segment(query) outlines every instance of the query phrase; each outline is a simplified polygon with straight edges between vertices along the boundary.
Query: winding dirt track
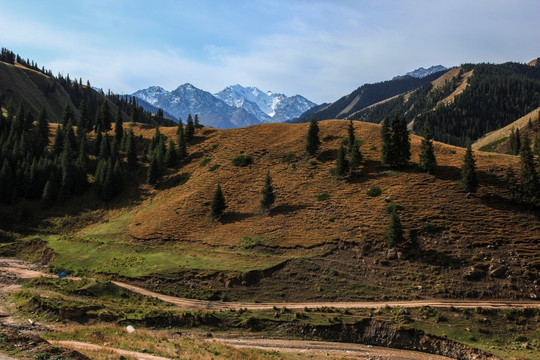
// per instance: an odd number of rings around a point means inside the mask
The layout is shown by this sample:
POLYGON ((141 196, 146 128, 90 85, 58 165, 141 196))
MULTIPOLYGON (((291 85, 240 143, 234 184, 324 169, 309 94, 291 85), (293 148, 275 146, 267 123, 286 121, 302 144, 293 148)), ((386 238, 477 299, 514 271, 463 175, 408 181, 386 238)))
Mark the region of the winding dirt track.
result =
MULTIPOLYGON (((346 308, 381 308, 386 306, 395 307, 419 307, 423 306, 440 307, 473 308, 479 307, 495 309, 522 308, 540 308, 540 301, 485 300, 459 300, 437 299, 402 301, 352 302, 294 302, 266 303, 232 302, 209 301, 183 298, 161 294, 140 287, 117 281, 111 281, 116 285, 134 292, 147 296, 154 297, 161 300, 175 305, 184 309, 193 310, 219 310, 238 309, 261 310, 271 309, 275 307, 280 308, 285 307, 291 309, 318 308, 323 307, 346 308)), ((4 272, 17 274, 20 278, 50 277, 55 277, 54 275, 45 273, 35 268, 35 266, 18 260, 4 258, 0 260, 0 273, 4 272)), ((71 279, 79 279, 75 277, 67 277, 71 279)))
POLYGON ((313 354, 342 357, 345 356, 348 358, 352 357, 360 359, 368 359, 401 360, 405 359, 424 360, 447 360, 451 358, 442 356, 419 352, 414 351, 380 347, 375 347, 358 344, 317 341, 286 340, 270 339, 214 338, 213 340, 222 344, 239 348, 256 348, 269 351, 290 352, 299 352, 308 355, 313 354))
POLYGON ((52 341, 51 339, 50 343, 54 345, 73 349, 78 350, 105 351, 110 352, 114 352, 122 356, 126 356, 136 358, 140 360, 169 360, 171 359, 162 357, 139 352, 131 351, 105 346, 87 343, 75 341, 68 340, 62 341, 52 341))

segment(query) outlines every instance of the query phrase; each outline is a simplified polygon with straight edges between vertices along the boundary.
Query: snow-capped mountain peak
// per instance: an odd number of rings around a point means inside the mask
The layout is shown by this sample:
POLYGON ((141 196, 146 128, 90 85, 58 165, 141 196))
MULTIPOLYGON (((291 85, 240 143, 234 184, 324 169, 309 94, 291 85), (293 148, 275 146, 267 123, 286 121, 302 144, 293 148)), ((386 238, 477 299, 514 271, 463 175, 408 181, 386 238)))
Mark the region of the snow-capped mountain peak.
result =
POLYGON ((316 105, 308 100, 298 95, 289 98, 286 95, 269 91, 264 92, 256 87, 244 87, 238 84, 229 86, 214 95, 229 105, 244 109, 258 118, 262 122, 282 122, 296 117, 316 105), (298 97, 295 101, 289 100, 298 97))
POLYGON ((447 70, 447 68, 441 65, 435 65, 437 66, 432 66, 427 69, 421 67, 413 71, 406 73, 406 75, 417 78, 422 78, 428 76, 432 74, 440 71, 447 70))

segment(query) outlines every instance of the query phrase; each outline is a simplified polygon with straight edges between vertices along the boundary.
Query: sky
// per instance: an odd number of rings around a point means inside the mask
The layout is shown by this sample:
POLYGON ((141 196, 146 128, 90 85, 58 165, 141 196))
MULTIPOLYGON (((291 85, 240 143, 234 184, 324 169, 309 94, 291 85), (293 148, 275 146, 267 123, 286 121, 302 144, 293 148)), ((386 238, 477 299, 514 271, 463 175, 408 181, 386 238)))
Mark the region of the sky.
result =
POLYGON ((540 39, 538 35, 538 17, 540 13, 540 1, 536 0, 393 0, 329 0, 325 1, 239 0, 230 1, 206 0, 156 0, 152 1, 134 0, 66 0, 32 1, 0 0, 0 45, 36 62, 47 69, 91 82, 95 86, 125 95, 156 84, 170 91, 187 82, 214 94, 229 85, 256 86, 262 90, 284 93, 289 96, 300 94, 317 103, 334 101, 365 83, 384 81, 418 68, 441 64, 448 67, 466 63, 514 61, 524 63, 540 56, 540 39))

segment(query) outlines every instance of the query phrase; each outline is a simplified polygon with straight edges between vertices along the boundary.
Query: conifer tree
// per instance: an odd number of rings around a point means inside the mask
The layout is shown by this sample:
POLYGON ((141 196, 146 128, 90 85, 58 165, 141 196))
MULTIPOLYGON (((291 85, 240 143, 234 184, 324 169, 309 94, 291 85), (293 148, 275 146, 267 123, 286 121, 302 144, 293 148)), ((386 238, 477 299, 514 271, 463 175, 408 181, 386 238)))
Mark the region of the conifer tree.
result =
POLYGON ((187 149, 185 137, 184 133, 183 124, 181 119, 179 119, 179 121, 177 131, 178 156, 178 160, 180 161, 184 160, 187 156, 187 149))
POLYGON ((346 151, 343 145, 344 144, 341 144, 337 154, 336 167, 335 172, 336 170, 336 175, 339 177, 344 177, 348 174, 349 170, 349 165, 348 161, 346 157, 346 151))
POLYGON ((398 167, 405 166, 408 162, 410 158, 410 146, 409 133, 407 128, 407 124, 405 118, 400 116, 399 113, 396 113, 392 122, 392 139, 390 149, 390 165, 398 167))
POLYGON ((226 207, 226 202, 220 185, 218 184, 214 193, 213 198, 211 204, 210 214, 212 218, 216 219, 220 217, 224 212, 227 206, 226 207))
POLYGON ((202 128, 202 125, 200 124, 198 114, 195 114, 194 117, 194 127, 197 129, 202 128))
POLYGON ((122 140, 124 134, 123 127, 123 122, 120 108, 118 106, 117 111, 115 118, 115 138, 119 144, 122 140))
POLYGON ((528 137, 526 136, 521 147, 520 156, 521 160, 520 183, 520 188, 521 198, 523 202, 532 206, 535 205, 539 198, 540 184, 535 168, 535 164, 533 154, 531 150, 530 141, 528 137))
POLYGON ((313 156, 315 155, 321 143, 319 137, 319 129, 317 120, 314 117, 311 121, 308 129, 306 145, 306 149, 307 153, 313 156))
POLYGON ((389 165, 391 161, 391 150, 392 136, 389 123, 389 118, 385 117, 383 120, 381 130, 381 163, 384 165, 389 165))
POLYGON ((472 150, 470 143, 467 148, 462 167, 461 172, 461 176, 460 185, 462 190, 466 192, 475 193, 478 186, 476 172, 476 165, 472 150))
POLYGON ((77 140, 75 136, 75 134, 73 130, 72 120, 70 119, 67 124, 64 128, 64 144, 69 144, 71 148, 72 152, 73 151, 77 149, 77 140))
POLYGON ((272 179, 270 176, 270 174, 268 170, 266 175, 265 182, 265 183, 262 190, 262 197, 260 206, 262 211, 269 211, 275 201, 275 196, 274 189, 272 183, 272 179))
POLYGON ((192 142, 194 138, 194 131, 195 133, 194 123, 191 114, 188 115, 188 117, 185 132, 185 139, 187 144, 192 143, 192 142))
POLYGON ((79 120, 77 123, 78 128, 81 128, 80 133, 83 129, 85 134, 86 133, 90 130, 91 130, 91 124, 90 117, 88 113, 88 105, 86 101, 87 100, 82 100, 79 106, 79 116, 80 114, 79 120))
POLYGON ((48 115, 46 109, 43 107, 38 118, 37 127, 37 141, 38 155, 40 155, 46 148, 49 142, 49 132, 48 115))
POLYGON ((510 165, 511 166, 507 169, 506 176, 506 187, 510 194, 513 200, 518 201, 519 201, 521 197, 520 192, 519 184, 518 184, 513 167, 510 165))
POLYGON ((153 153, 157 145, 160 143, 161 139, 161 135, 159 126, 156 126, 155 133, 149 145, 149 152, 150 154, 153 153))
POLYGON ((110 108, 107 100, 105 100, 102 105, 101 107, 102 117, 102 129, 106 132, 110 130, 111 130, 111 125, 112 121, 111 117, 110 108))
POLYGON ((74 183, 74 171, 71 156, 71 146, 69 142, 69 138, 66 137, 63 151, 60 160, 60 165, 62 176, 61 184, 58 196, 58 200, 61 201, 67 200, 72 194, 72 190, 74 183))
POLYGON ((534 144, 534 151, 538 157, 540 163, 540 129, 539 129, 536 135, 535 141, 534 144))
POLYGON ((348 128, 348 132, 347 145, 349 149, 349 153, 353 147, 356 140, 355 136, 355 132, 353 122, 351 119, 349 122, 348 128))
POLYGON ((147 175, 146 180, 149 185, 154 185, 159 181, 160 175, 160 171, 158 162, 156 158, 157 157, 152 157, 149 167, 147 171, 147 175))
POLYGON ((384 234, 384 237, 389 247, 392 248, 398 245, 404 241, 403 231, 398 211, 394 209, 391 214, 390 222, 388 227, 384 234))
POLYGON ((349 150, 349 164, 350 170, 351 172, 355 170, 361 163, 363 159, 362 155, 360 151, 360 142, 359 140, 355 140, 353 144, 352 149, 349 150))
POLYGON ((424 125, 424 132, 422 141, 421 146, 421 152, 419 156, 419 164, 420 168, 428 173, 430 173, 435 169, 436 165, 436 159, 434 153, 433 143, 432 141, 428 122, 426 121, 424 125))
POLYGON ((131 170, 135 169, 137 166, 137 155, 136 151, 135 140, 132 129, 131 128, 126 141, 126 152, 128 169, 131 170))
POLYGON ((2 184, 0 187, 0 201, 7 203, 11 202, 12 195, 14 188, 14 179, 12 170, 8 160, 5 158, 3 164, 3 165, 0 171, 0 183, 2 184))
POLYGON ((64 131, 62 127, 58 126, 56 130, 55 136, 51 150, 51 152, 55 155, 59 156, 63 150, 64 142, 64 131))
POLYGON ((74 117, 73 110, 70 105, 69 100, 67 101, 66 101, 62 114, 62 125, 63 127, 67 126, 67 125, 70 120, 74 120, 73 117, 74 117))
POLYGON ((101 126, 98 126, 95 133, 96 133, 96 137, 94 146, 95 154, 95 155, 99 155, 101 146, 101 143, 103 139, 101 128, 101 126))
POLYGON ((178 162, 177 152, 175 144, 172 140, 169 140, 169 143, 166 151, 164 160, 166 167, 171 168, 173 168, 177 166, 178 162))
POLYGON ((99 149, 99 152, 98 159, 108 159, 111 155, 110 148, 109 137, 107 133, 105 133, 105 135, 102 139, 99 149))

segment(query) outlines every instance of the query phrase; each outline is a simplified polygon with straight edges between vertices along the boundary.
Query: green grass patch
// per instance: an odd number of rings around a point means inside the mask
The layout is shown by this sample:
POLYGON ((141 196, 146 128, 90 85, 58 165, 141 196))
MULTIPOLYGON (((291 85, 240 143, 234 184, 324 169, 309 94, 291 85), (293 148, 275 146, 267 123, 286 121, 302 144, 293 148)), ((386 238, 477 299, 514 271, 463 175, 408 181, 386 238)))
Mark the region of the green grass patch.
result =
POLYGON ((213 158, 205 158, 204 161, 203 159, 199 165, 201 167, 203 167, 207 165, 212 159, 213 158))
POLYGON ((382 190, 378 187, 372 187, 368 189, 366 193, 369 196, 374 197, 378 196, 382 194, 382 190))
POLYGON ((251 156, 249 155, 240 155, 232 159, 232 163, 234 166, 243 167, 247 166, 253 163, 253 160, 251 156))
POLYGON ((296 156, 294 152, 290 152, 283 157, 282 162, 283 163, 288 163, 292 162, 295 158, 295 156, 296 156))
POLYGON ((317 201, 323 201, 327 200, 332 196, 329 193, 325 192, 321 193, 316 196, 317 201))
POLYGON ((508 136, 501 138, 483 146, 479 148, 480 151, 489 152, 495 152, 500 144, 501 144, 508 139, 508 136))
POLYGON ((264 245, 266 238, 267 237, 252 237, 244 236, 240 239, 239 244, 239 246, 245 249, 249 249, 259 245, 264 245))
POLYGON ((100 241, 123 240, 127 240, 128 226, 133 217, 129 212, 126 212, 121 215, 106 222, 102 222, 83 231, 81 235, 83 237, 99 239, 100 241))

